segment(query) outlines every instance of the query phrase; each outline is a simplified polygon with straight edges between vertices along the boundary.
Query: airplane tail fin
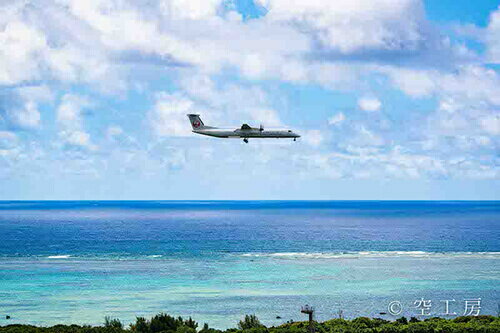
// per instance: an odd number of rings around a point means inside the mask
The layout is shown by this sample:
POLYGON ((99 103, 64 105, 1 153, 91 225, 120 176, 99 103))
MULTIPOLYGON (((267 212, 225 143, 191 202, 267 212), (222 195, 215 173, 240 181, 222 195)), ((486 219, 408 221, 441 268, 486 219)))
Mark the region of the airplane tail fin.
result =
POLYGON ((189 119, 193 130, 197 130, 205 128, 205 126, 199 115, 200 114, 189 114, 187 115, 189 119))

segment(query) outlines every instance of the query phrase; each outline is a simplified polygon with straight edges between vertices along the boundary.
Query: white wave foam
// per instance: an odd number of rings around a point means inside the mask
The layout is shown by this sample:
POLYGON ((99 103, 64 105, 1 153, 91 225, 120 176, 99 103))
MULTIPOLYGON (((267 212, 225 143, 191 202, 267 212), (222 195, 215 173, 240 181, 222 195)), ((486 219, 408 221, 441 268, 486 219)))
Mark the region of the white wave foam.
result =
POLYGON ((48 259, 67 259, 71 257, 71 255, 54 255, 50 256, 47 256, 48 259))
POLYGON ((404 257, 427 258, 477 258, 500 259, 500 252, 437 252, 415 251, 360 251, 356 252, 332 252, 328 253, 316 252, 289 252, 267 253, 248 253, 241 255, 245 257, 264 257, 284 259, 334 259, 377 258, 404 257))
POLYGON ((147 257, 152 258, 159 258, 163 256, 161 255, 150 255, 147 257))

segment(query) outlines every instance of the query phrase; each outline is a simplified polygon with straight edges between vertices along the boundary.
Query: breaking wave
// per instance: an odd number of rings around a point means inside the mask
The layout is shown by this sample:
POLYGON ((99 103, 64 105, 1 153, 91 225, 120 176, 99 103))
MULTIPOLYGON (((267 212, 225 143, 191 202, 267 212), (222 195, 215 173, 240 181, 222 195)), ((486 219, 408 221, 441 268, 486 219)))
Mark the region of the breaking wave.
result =
POLYGON ((268 253, 246 253, 241 256, 248 257, 262 257, 284 259, 345 259, 368 258, 380 258, 403 257, 428 258, 477 258, 500 259, 500 252, 437 252, 415 251, 357 251, 353 252, 290 252, 268 253))

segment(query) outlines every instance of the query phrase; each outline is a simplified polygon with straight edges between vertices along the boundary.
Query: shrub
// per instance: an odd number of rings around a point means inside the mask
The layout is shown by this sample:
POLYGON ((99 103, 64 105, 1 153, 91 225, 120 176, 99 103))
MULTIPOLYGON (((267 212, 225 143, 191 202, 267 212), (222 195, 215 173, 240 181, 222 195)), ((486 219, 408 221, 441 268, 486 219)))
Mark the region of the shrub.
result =
MULTIPOLYGON (((335 319, 316 324, 316 333, 500 333, 500 318, 492 316, 480 316, 476 317, 459 317, 454 319, 430 318, 423 321, 413 318, 408 322, 405 317, 392 322, 381 319, 361 317, 353 320, 335 319)), ((148 320, 143 317, 137 317, 135 323, 130 325, 130 329, 124 329, 122 324, 119 320, 106 317, 103 326, 96 327, 72 325, 58 325, 50 327, 39 327, 28 325, 16 325, 0 326, 0 333, 132 333, 196 333, 197 323, 190 318, 186 320, 180 317, 175 318, 166 314, 159 314, 148 320)), ((212 329, 206 323, 198 333, 308 333, 308 323, 304 321, 284 324, 276 327, 267 328, 259 321, 255 315, 247 316, 238 324, 239 328, 233 328, 223 331, 212 329)))
POLYGON ((397 323, 405 325, 408 324, 408 319, 407 321, 406 317, 401 317, 400 319, 399 317, 396 321, 397 323))
POLYGON ((254 328, 259 328, 264 327, 264 326, 255 315, 246 315, 244 319, 244 320, 239 321, 238 326, 239 329, 242 330, 254 328))
POLYGON ((123 329, 123 325, 120 321, 119 319, 113 319, 108 316, 105 316, 105 318, 104 327, 109 328, 123 329))

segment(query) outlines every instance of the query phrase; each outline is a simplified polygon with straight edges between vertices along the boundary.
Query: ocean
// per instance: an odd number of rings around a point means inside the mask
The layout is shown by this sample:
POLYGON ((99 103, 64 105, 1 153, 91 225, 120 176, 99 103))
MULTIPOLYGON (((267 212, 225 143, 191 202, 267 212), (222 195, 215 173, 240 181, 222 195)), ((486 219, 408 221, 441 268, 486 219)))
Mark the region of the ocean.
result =
POLYGON ((101 324, 107 315, 129 324, 138 316, 151 316, 160 312, 189 317, 219 329, 234 327, 245 314, 256 314, 265 325, 276 325, 289 320, 307 320, 299 309, 306 304, 314 306, 316 320, 324 320, 341 315, 348 318, 364 316, 394 319, 404 315, 408 317, 453 316, 474 312, 497 315, 500 302, 500 205, 498 201, 187 201, 0 201, 0 325, 19 323, 50 325, 60 323, 101 324))

